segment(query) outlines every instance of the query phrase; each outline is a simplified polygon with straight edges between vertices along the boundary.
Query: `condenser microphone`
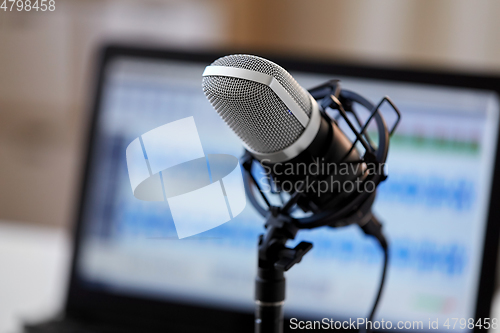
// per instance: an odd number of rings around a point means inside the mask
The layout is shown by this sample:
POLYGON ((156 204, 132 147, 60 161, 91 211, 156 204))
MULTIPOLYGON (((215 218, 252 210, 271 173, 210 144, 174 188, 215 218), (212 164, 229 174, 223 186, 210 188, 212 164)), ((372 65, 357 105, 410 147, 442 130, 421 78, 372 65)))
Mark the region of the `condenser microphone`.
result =
POLYGON ((377 185, 387 177, 382 169, 370 170, 368 164, 383 166, 387 158, 390 136, 394 131, 400 118, 400 113, 389 98, 385 97, 376 105, 356 93, 341 89, 335 79, 308 91, 301 87, 287 71, 271 61, 252 55, 230 55, 218 59, 204 70, 202 85, 204 93, 219 115, 241 140, 247 151, 242 158, 245 174, 246 193, 252 204, 265 219, 266 234, 260 237, 258 249, 258 271, 255 290, 256 310, 255 333, 283 332, 283 303, 285 299, 285 283, 284 272, 300 261, 312 247, 311 243, 301 242, 292 249, 286 246, 287 241, 294 238, 299 229, 310 229, 325 226, 337 227, 357 222, 366 233, 377 238, 384 252, 384 266, 378 292, 368 319, 372 322, 383 288, 388 260, 388 244, 383 234, 381 225, 371 211, 377 185), (273 184, 283 184, 274 192, 281 196, 281 207, 272 206, 253 175, 252 168, 256 159, 265 170, 270 170, 273 184), (337 110, 357 138, 353 141, 349 140, 334 120, 324 110, 328 107, 337 110), (378 109, 385 102, 390 103, 397 115, 397 119, 390 131, 378 109), (372 112, 363 125, 353 106, 356 102, 372 112), (373 118, 378 130, 378 145, 374 146, 366 129, 373 118), (304 184, 311 179, 324 185, 321 191, 303 192, 304 184), (370 192, 365 189, 346 190, 346 184, 352 184, 358 181, 363 184, 374 183, 370 192), (292 215, 296 206, 311 214, 300 217, 292 215), (352 112, 361 129, 357 130, 347 115, 346 111, 352 112), (366 149, 362 157, 356 146, 358 142, 366 149), (255 195, 260 194, 267 207, 262 207, 255 195), (339 164, 350 166, 339 172, 335 167, 339 164), (285 203, 281 192, 287 192, 291 195, 285 203), (284 187, 285 181, 293 185, 288 189, 284 187))
POLYGON ((249 153, 272 171, 273 180, 280 184, 284 184, 288 181, 292 186, 284 187, 284 191, 293 192, 299 182, 304 182, 311 173, 311 164, 321 182, 306 194, 307 204, 298 202, 304 210, 318 210, 333 205, 349 194, 342 189, 345 182, 363 178, 367 168, 362 162, 352 168, 348 168, 341 174, 325 170, 325 166, 340 162, 351 163, 361 160, 357 150, 352 148, 352 143, 336 124, 322 114, 321 108, 316 101, 285 69, 266 59, 256 56, 239 54, 226 56, 218 59, 205 69, 202 83, 203 91, 214 108, 225 122, 241 140, 249 153), (292 167, 304 163, 304 168, 292 167), (293 168, 293 172, 284 172, 293 168))

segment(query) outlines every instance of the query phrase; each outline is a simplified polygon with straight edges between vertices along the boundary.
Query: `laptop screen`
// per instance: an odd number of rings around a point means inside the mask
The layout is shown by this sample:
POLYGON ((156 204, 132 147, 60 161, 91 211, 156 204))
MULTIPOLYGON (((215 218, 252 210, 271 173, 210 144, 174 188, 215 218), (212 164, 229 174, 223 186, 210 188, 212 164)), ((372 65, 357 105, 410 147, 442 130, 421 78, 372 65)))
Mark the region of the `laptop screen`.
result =
MULTIPOLYGON (((241 142, 214 110, 204 95, 201 87, 202 73, 207 63, 122 56, 114 58, 106 64, 96 125, 83 214, 83 226, 76 272, 85 287, 113 294, 251 312, 254 308, 254 281, 257 266, 256 247, 259 234, 263 233, 263 219, 248 202, 241 213, 222 225, 190 237, 179 239, 171 209, 166 201, 143 201, 134 197, 127 167, 126 149, 129 144, 145 133, 160 126, 189 117, 193 119, 205 154, 227 154, 239 157, 244 152, 241 142)), ((374 208, 390 242, 390 266, 377 317, 393 321, 422 321, 427 325, 429 319, 473 318, 475 313, 496 148, 499 107, 497 95, 489 91, 345 77, 340 77, 343 87, 356 92, 376 102, 386 95, 390 96, 403 115, 399 128, 392 138, 387 166, 389 177, 379 188, 374 208)), ((357 225, 341 228, 322 228, 300 231, 294 242, 307 241, 315 245, 301 262, 287 273, 286 315, 314 318, 366 318, 375 298, 381 272, 383 255, 375 240, 365 236, 357 225)), ((304 72, 290 72, 305 89, 339 77, 304 72)), ((193 200, 192 207, 200 205, 199 200, 193 200)))

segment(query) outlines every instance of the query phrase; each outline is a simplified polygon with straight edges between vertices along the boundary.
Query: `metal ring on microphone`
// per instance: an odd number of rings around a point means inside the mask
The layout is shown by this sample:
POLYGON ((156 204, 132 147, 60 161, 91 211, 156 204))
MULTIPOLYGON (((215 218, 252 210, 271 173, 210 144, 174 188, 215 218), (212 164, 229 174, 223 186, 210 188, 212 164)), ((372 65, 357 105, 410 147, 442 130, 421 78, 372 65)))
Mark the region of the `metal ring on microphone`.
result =
POLYGON ((260 153, 253 150, 245 145, 245 148, 255 157, 260 160, 265 160, 271 163, 276 163, 290 160, 297 156, 309 147, 309 146, 313 141, 319 130, 321 122, 321 116, 318 104, 312 97, 310 97, 312 106, 311 117, 304 131, 296 141, 286 148, 280 151, 271 153, 260 153))

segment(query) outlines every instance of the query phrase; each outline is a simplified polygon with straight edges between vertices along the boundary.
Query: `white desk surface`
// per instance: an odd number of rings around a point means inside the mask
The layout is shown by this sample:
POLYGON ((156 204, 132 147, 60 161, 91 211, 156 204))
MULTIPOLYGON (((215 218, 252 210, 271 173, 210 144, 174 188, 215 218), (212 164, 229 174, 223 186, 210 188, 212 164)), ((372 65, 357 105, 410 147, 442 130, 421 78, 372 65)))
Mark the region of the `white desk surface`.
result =
POLYGON ((67 232, 59 228, 38 226, 0 221, 0 333, 15 333, 20 332, 23 321, 37 321, 54 316, 61 310, 64 300, 69 270, 70 249, 67 232))

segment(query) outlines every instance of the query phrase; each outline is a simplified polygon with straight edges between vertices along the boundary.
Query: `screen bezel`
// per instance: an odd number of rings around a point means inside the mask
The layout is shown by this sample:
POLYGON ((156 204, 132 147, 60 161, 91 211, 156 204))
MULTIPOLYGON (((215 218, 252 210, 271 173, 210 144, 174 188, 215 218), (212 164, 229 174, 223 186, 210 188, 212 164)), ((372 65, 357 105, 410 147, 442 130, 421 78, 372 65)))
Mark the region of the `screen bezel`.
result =
MULTIPOLYGON (((74 320, 84 320, 89 323, 123 326, 129 328, 147 328, 154 331, 161 330, 198 331, 201 326, 205 331, 230 332, 237 327, 240 332, 253 332, 253 313, 223 310, 192 305, 113 294, 85 288, 77 274, 76 264, 79 254, 82 232, 84 202, 89 186, 89 176, 98 115, 101 105, 104 76, 108 63, 118 57, 129 57, 141 59, 176 60, 209 64, 218 57, 236 52, 228 50, 224 52, 189 52, 117 45, 109 45, 100 50, 95 86, 94 101, 91 112, 85 154, 85 162, 74 230, 74 246, 69 285, 65 306, 65 316, 74 320)), ((464 74, 405 68, 387 68, 289 58, 284 58, 271 55, 262 55, 289 70, 344 76, 398 82, 414 83, 487 90, 495 91, 500 97, 500 77, 495 76, 464 74)), ((500 136, 497 142, 493 180, 491 191, 478 292, 476 302, 475 319, 489 317, 492 298, 494 292, 500 224, 494 222, 500 220, 500 210, 496 208, 494 203, 500 201, 500 173, 497 169, 500 164, 500 136)))

